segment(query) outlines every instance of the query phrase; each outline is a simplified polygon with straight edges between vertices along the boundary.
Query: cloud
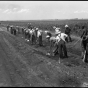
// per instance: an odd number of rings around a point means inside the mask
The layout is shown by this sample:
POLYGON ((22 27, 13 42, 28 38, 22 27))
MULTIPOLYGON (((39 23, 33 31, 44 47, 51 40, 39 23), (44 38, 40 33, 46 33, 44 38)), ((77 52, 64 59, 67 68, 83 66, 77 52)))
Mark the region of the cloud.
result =
POLYGON ((18 11, 18 13, 27 12, 29 12, 29 9, 22 9, 18 11))
POLYGON ((3 13, 7 13, 11 11, 8 9, 7 9, 3 11, 3 13))

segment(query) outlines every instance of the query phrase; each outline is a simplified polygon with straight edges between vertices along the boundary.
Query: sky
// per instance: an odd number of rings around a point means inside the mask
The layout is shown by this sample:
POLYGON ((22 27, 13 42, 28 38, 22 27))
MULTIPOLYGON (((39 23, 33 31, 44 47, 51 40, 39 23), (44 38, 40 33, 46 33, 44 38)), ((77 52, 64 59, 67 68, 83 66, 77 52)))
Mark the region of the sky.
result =
POLYGON ((0 1, 0 20, 35 20, 50 19, 72 19, 76 18, 83 19, 81 18, 85 19, 88 19, 88 1, 0 1))

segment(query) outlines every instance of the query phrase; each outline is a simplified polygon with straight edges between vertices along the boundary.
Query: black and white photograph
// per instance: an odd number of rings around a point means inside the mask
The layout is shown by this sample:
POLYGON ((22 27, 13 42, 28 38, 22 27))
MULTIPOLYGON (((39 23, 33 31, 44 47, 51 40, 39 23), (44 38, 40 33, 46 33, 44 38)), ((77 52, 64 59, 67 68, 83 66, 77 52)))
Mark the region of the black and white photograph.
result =
POLYGON ((88 1, 0 1, 0 87, 88 87, 88 1))

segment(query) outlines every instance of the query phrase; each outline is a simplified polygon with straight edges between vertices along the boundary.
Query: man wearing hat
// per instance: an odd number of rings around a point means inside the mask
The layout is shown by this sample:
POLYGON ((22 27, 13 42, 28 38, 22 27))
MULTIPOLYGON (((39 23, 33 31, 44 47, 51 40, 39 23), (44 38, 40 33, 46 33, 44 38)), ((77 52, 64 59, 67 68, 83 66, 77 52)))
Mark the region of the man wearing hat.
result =
POLYGON ((22 27, 22 34, 24 34, 24 27, 22 27))
POLYGON ((39 45, 42 46, 43 45, 42 42, 42 30, 38 30, 38 35, 37 33, 38 41, 39 45))
POLYGON ((11 26, 7 25, 7 31, 9 31, 9 27, 11 26))
POLYGON ((20 34, 20 27, 18 25, 17 28, 18 34, 20 34))
POLYGON ((37 38, 38 31, 39 29, 35 27, 35 43, 39 42, 38 41, 38 36, 37 38))
POLYGON ((13 27, 13 34, 16 35, 16 27, 13 27))
POLYGON ((68 25, 65 25, 65 34, 69 35, 68 36, 69 41, 72 42, 72 40, 70 34, 71 30, 68 25))
POLYGON ((10 31, 12 35, 13 33, 13 26, 10 26, 10 31))

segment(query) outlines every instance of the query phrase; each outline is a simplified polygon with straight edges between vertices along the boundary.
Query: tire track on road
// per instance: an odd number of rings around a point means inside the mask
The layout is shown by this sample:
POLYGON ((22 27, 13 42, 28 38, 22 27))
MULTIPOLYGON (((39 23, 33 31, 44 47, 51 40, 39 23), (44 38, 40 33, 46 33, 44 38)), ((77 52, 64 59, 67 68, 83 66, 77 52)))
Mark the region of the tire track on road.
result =
MULTIPOLYGON (((25 65, 29 72, 32 72, 30 73, 37 77, 38 74, 37 73, 32 70, 34 69, 29 68, 29 65, 21 58, 24 58, 21 54, 16 52, 14 48, 8 41, 8 39, 7 41, 4 37, 4 40, 9 47, 11 49, 15 56, 17 56, 20 61, 21 62, 25 65)), ((51 84, 48 84, 44 82, 44 81, 39 78, 36 79, 39 79, 42 85, 47 86, 51 86, 51 84)), ((52 84, 52 86, 53 86, 53 85, 52 84)))
MULTIPOLYGON (((22 79, 22 77, 20 76, 20 74, 16 71, 16 66, 12 62, 12 61, 10 60, 11 58, 8 55, 6 51, 7 48, 6 48, 7 46, 5 45, 5 43, 3 43, 3 46, 1 42, 0 45, 4 53, 4 56, 6 56, 7 58, 5 58, 3 59, 4 65, 5 66, 6 70, 9 75, 9 77, 10 77, 12 84, 15 88, 16 86, 24 86, 24 83, 25 83, 24 79, 22 79), (19 80, 17 81, 17 79, 19 80), (22 82, 23 80, 24 82, 22 82), (3 48, 4 47, 4 48, 3 48), (5 49, 6 48, 6 49, 5 49), (17 78, 18 77, 18 78, 17 78), (21 80, 20 80, 21 79, 21 80), (21 84, 20 84, 21 83, 21 84)), ((3 41, 4 42, 4 41, 3 41)))

